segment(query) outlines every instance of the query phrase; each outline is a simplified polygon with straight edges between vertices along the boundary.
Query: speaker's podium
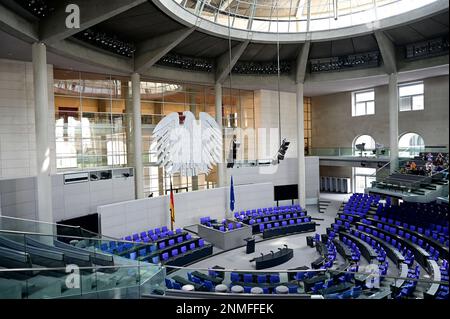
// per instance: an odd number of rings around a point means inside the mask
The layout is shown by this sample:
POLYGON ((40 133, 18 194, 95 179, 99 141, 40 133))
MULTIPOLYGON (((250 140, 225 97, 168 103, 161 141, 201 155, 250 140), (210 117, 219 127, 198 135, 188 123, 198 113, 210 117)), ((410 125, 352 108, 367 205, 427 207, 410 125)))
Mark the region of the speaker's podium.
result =
POLYGON ((250 254, 255 252, 255 239, 252 237, 248 237, 250 238, 245 238, 244 241, 246 241, 247 245, 246 246, 246 254, 250 254))

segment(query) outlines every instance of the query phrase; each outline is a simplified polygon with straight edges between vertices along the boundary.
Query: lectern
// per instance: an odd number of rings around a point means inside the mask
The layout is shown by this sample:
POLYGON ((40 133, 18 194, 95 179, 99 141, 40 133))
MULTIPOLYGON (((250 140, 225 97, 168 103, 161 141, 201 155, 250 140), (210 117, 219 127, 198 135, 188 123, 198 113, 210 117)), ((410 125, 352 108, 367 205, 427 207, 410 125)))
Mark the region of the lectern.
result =
POLYGON ((250 254, 255 252, 255 239, 252 237, 251 237, 243 239, 246 241, 247 245, 246 246, 246 254, 250 254))

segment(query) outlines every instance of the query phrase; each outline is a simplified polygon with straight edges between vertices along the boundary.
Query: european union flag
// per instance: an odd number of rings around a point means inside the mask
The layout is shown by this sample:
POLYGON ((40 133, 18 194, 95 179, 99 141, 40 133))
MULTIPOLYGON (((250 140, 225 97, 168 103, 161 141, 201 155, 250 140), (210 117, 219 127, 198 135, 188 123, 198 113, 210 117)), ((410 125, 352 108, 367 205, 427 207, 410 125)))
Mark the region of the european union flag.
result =
POLYGON ((234 212, 235 206, 235 197, 234 192, 233 177, 231 176, 230 193, 230 208, 231 212, 234 212))

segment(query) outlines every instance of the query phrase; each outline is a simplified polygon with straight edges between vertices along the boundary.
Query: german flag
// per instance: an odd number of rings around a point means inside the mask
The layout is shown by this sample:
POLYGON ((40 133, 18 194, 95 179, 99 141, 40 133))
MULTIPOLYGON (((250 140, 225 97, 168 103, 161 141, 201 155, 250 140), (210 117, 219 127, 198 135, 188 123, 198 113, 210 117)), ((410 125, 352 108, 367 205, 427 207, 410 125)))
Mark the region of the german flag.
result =
POLYGON ((175 219, 175 213, 174 200, 174 196, 172 186, 172 182, 170 179, 170 212, 171 228, 173 231, 175 219))

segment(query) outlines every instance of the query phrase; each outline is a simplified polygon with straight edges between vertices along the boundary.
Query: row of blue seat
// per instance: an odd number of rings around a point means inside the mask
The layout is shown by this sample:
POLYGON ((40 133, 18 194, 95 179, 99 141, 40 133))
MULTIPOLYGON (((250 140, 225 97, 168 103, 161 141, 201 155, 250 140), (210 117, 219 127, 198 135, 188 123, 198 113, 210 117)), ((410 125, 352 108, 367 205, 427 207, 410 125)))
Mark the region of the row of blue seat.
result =
POLYGON ((151 229, 147 231, 142 232, 138 234, 139 233, 137 233, 125 237, 121 239, 126 241, 141 242, 145 242, 156 241, 159 239, 172 236, 176 234, 181 234, 183 229, 179 228, 174 231, 170 230, 165 226, 164 226, 160 228, 151 229))
POLYGON ((249 220, 249 225, 258 224, 265 222, 273 221, 274 222, 278 220, 290 219, 293 218, 304 217, 306 216, 306 212, 301 212, 297 213, 292 213, 282 214, 276 215, 278 216, 273 215, 269 217, 259 218, 253 219, 253 218, 249 220))
POLYGON ((295 220, 296 219, 290 219, 289 222, 285 220, 281 222, 281 224, 278 222, 271 223, 265 224, 259 224, 259 228, 260 232, 263 232, 265 230, 280 227, 285 227, 285 226, 298 224, 311 222, 311 219, 308 217, 304 217, 306 218, 299 218, 295 220))
MULTIPOLYGON (((172 249, 170 252, 165 252, 161 254, 161 258, 158 256, 154 256, 151 261, 152 263, 156 264, 160 262, 162 260, 163 262, 168 260, 171 258, 176 257, 180 255, 183 255, 198 248, 204 247, 205 243, 203 239, 199 239, 198 241, 198 245, 196 245, 194 241, 188 245, 177 248, 172 249)), ((137 255, 132 257, 130 256, 131 259, 137 259, 137 255)))

